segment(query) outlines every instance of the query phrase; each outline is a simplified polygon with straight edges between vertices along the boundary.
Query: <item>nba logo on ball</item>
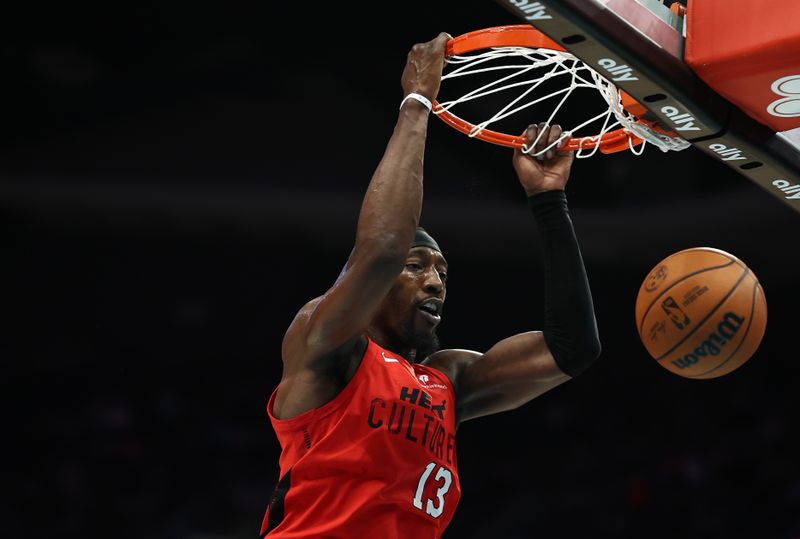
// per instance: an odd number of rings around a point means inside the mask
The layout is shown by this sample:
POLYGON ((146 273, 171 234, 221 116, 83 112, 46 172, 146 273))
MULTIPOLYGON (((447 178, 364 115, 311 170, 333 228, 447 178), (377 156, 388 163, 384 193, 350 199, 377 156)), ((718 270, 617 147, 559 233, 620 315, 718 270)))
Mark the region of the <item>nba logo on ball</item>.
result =
POLYGON ((699 247, 676 252, 658 263, 644 279, 637 295, 635 316, 639 335, 649 354, 664 368, 683 377, 697 379, 715 378, 731 372, 746 362, 760 345, 766 329, 767 309, 763 290, 756 276, 741 260, 727 252, 715 248, 699 247))

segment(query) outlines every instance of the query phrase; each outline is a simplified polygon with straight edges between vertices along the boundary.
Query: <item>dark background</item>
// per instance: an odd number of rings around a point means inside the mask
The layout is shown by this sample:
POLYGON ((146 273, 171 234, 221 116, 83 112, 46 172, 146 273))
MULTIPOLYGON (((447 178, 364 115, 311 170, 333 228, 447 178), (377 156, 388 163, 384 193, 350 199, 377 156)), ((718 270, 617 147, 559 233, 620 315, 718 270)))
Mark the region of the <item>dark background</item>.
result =
MULTIPOLYGON (((0 526, 5 537, 254 538, 278 471, 279 448, 265 413, 266 400, 281 376, 280 339, 298 307, 333 283, 352 246, 361 197, 393 127, 402 93, 399 80, 409 47, 444 30, 454 35, 483 27, 520 22, 493 1, 374 3, 127 3, 15 7, 1 20, 0 191, 5 301, 2 346, 5 466, 0 526)), ((625 153, 577 161, 567 190, 593 291, 603 347, 602 359, 582 376, 517 410, 465 423, 458 433, 463 500, 445 537, 790 539, 800 535, 800 487, 795 309, 799 215, 770 194, 694 149, 664 154, 650 146, 640 158, 625 153), (749 362, 729 375, 705 381, 683 379, 656 365, 639 341, 632 312, 639 285, 653 265, 678 249, 712 246, 739 256, 760 278, 770 308, 764 342, 749 362)), ((541 327, 541 270, 536 231, 510 164, 510 149, 472 140, 431 118, 426 159, 426 196, 422 222, 442 244, 450 264, 449 296, 440 333, 443 346, 483 350, 507 335, 541 327)))

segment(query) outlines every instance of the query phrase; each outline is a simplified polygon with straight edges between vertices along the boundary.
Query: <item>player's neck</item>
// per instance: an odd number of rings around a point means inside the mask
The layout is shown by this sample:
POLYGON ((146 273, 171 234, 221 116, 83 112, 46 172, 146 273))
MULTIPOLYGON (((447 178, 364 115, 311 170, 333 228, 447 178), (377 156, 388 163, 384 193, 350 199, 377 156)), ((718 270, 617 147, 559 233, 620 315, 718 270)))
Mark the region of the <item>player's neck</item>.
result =
POLYGON ((410 363, 414 363, 416 355, 416 349, 410 346, 401 339, 377 328, 370 327, 367 333, 369 338, 379 346, 391 352, 404 358, 410 363))

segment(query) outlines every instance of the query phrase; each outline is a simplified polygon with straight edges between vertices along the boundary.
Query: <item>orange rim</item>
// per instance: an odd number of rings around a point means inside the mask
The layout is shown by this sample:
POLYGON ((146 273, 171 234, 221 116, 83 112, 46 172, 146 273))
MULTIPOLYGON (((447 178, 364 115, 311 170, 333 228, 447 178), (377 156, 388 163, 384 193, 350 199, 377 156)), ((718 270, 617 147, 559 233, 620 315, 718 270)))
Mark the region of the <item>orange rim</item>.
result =
POLYGON ((451 39, 446 45, 446 56, 463 54, 494 47, 519 46, 533 48, 541 48, 566 52, 564 48, 531 25, 510 25, 487 28, 466 33, 451 39))
MULTIPOLYGON (((566 49, 531 25, 522 24, 493 27, 469 32, 450 39, 446 45, 446 56, 459 55, 490 48, 514 46, 532 48, 538 48, 566 52, 566 49)), ((605 133, 599 143, 599 152, 608 154, 623 151, 642 143, 642 139, 621 128, 605 133)), ((482 129, 473 137, 490 143, 522 150, 525 140, 524 136, 482 129)), ((442 108, 438 101, 433 100, 433 111, 442 121, 461 132, 468 135, 477 129, 475 125, 442 108)), ((661 133, 673 136, 675 134, 659 128, 656 123, 643 120, 637 117, 645 113, 647 109, 626 93, 622 91, 622 101, 624 109, 638 118, 636 122, 648 126, 661 133)), ((598 145, 598 136, 571 137, 561 149, 568 150, 593 149, 598 145)))

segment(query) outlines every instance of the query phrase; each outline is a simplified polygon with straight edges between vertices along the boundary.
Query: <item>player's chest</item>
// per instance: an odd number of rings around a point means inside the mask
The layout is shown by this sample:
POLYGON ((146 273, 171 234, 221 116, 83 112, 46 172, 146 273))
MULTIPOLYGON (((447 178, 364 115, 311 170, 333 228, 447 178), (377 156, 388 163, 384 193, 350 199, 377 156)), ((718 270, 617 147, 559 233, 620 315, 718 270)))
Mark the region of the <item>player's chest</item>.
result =
POLYGON ((396 365, 397 369, 384 370, 380 376, 372 377, 369 394, 364 396, 367 412, 365 420, 368 427, 394 443, 400 442, 406 447, 415 446, 417 450, 422 451, 449 464, 455 462, 455 443, 453 394, 448 384, 439 378, 424 372, 415 372, 409 365, 396 365))

